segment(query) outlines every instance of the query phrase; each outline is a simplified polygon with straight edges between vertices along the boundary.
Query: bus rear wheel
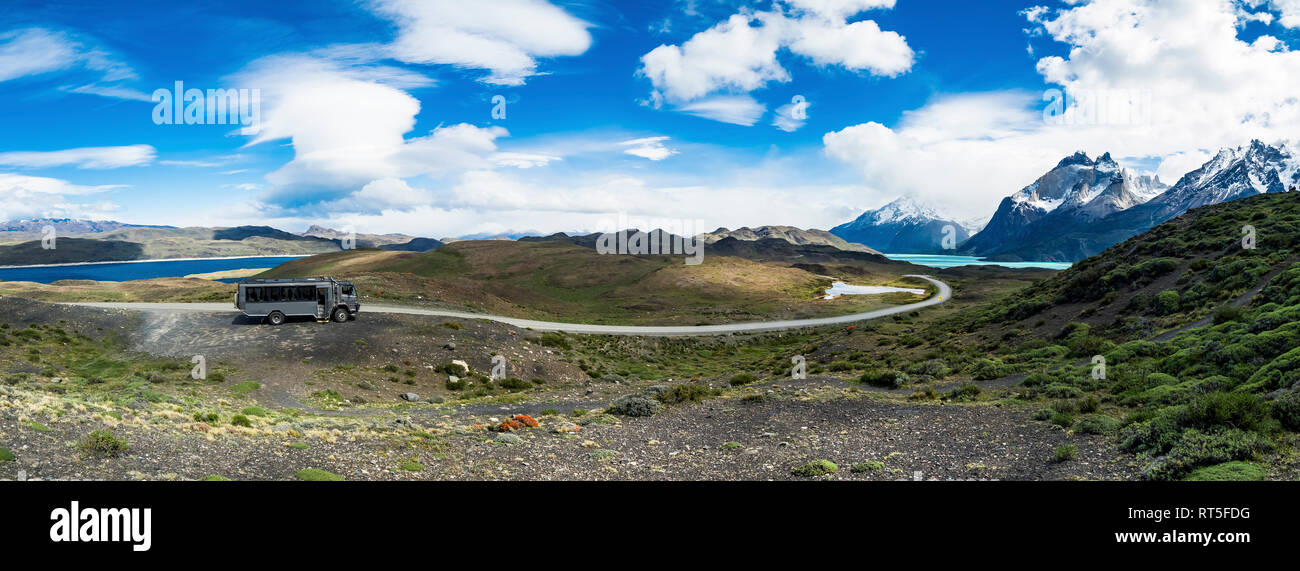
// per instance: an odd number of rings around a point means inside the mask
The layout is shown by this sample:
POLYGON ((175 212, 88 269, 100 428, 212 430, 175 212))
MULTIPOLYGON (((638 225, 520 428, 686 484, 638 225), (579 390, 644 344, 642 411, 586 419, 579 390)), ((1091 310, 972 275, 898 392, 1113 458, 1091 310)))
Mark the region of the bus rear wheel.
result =
POLYGON ((282 324, 285 320, 284 314, 278 311, 273 311, 267 316, 267 320, 269 324, 274 325, 278 325, 282 324))
POLYGON ((341 307, 334 310, 333 317, 334 321, 340 323, 348 321, 350 319, 350 315, 347 309, 341 307))

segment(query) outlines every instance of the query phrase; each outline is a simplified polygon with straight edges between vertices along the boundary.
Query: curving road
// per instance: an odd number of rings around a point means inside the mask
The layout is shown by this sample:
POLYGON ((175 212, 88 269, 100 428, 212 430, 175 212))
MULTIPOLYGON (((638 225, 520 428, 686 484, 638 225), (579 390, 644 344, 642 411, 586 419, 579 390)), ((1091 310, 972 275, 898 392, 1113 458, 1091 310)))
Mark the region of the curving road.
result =
MULTIPOLYGON (((553 331, 580 334, 644 336, 687 336, 780 331, 810 327, 847 324, 903 313, 946 302, 952 295, 951 288, 945 283, 924 275, 902 276, 923 279, 937 286, 938 294, 919 302, 862 313, 822 318, 737 323, 718 325, 690 326, 630 326, 560 323, 457 311, 367 304, 362 309, 363 313, 383 313, 419 315, 468 319, 483 319, 540 331, 553 331)), ((238 311, 229 303, 159 303, 137 302, 77 302, 64 304, 96 308, 170 312, 202 312, 217 313, 238 311)))

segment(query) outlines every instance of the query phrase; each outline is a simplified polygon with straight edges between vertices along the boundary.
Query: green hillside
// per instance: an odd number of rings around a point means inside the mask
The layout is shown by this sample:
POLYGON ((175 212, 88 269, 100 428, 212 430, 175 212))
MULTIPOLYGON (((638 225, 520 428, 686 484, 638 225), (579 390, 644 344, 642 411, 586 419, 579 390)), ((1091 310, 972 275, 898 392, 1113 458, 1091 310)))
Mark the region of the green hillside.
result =
MULTIPOLYGON (((688 267, 680 256, 601 255, 592 249, 560 241, 485 241, 458 241, 425 253, 399 252, 369 249, 329 253, 291 261, 265 272, 257 277, 293 277, 326 275, 355 281, 365 301, 416 303, 432 303, 498 314, 560 321, 618 324, 711 324, 764 319, 795 318, 854 313, 922 299, 915 295, 845 296, 832 302, 818 299, 832 278, 783 261, 759 262, 736 257, 706 255, 701 265, 688 267)), ((914 281, 901 281, 898 276, 912 267, 885 262, 820 270, 851 277, 854 283, 921 285, 914 281)))
POLYGON ((948 339, 952 350, 970 359, 978 355, 998 375, 1025 374, 1021 399, 1042 402, 1038 418, 1075 431, 1112 433, 1116 444, 1143 462, 1145 475, 1154 479, 1180 478, 1200 467, 1235 461, 1264 460, 1284 469, 1300 423, 1300 196, 1293 193, 1257 196, 1194 210, 989 306, 969 309, 928 329, 925 335, 928 340, 948 339), (1243 226, 1255 228, 1256 248, 1242 248, 1243 226), (1105 360, 1105 378, 1093 376, 1099 356, 1105 360))

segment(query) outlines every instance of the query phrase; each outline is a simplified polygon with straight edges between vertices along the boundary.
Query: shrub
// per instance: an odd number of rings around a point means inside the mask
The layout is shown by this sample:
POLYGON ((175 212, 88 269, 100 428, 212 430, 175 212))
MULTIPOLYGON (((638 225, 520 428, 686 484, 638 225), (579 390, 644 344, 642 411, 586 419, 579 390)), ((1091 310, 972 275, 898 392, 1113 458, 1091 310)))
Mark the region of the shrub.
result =
POLYGON ((862 383, 873 386, 894 389, 902 387, 909 381, 909 377, 906 373, 899 371, 887 369, 876 369, 864 373, 858 380, 862 383))
POLYGON ((266 417, 269 413, 266 409, 258 406, 249 406, 251 407, 246 407, 241 410, 241 413, 245 415, 249 416, 266 417))
POLYGON ((560 414, 559 410, 552 408, 548 408, 540 411, 540 416, 555 416, 560 414))
POLYGON ((542 335, 539 341, 541 345, 551 347, 562 349, 571 349, 571 344, 565 336, 556 332, 547 332, 542 335))
POLYGON ((1174 290, 1164 290, 1155 297, 1153 304, 1153 309, 1157 315, 1166 315, 1174 313, 1179 310, 1181 303, 1181 299, 1179 293, 1174 290))
POLYGON ((299 480, 308 481, 344 481, 343 477, 328 471, 314 468, 307 468, 297 472, 296 476, 299 480))
POLYGON ((1239 461, 1235 461, 1197 469, 1191 472, 1184 480, 1191 481, 1256 481, 1263 480, 1266 475, 1265 469, 1255 464, 1239 461))
POLYGON ((982 390, 980 387, 972 383, 968 383, 956 388, 955 388, 948 393, 948 399, 960 401, 971 401, 977 399, 982 390))
POLYGON ((1100 402, 1094 395, 1089 395, 1085 398, 1081 399, 1078 403, 1078 410, 1082 413, 1095 413, 1100 407, 1100 402))
POLYGON ((1113 433, 1119 429, 1120 421, 1112 417, 1105 415, 1091 415, 1081 418, 1074 426, 1075 430, 1080 433, 1101 435, 1113 433))
POLYGON ((686 402, 700 402, 713 395, 713 391, 707 387, 697 383, 692 382, 676 385, 662 392, 655 397, 657 400, 665 404, 676 404, 686 402))
POLYGON ((231 419, 231 424, 235 426, 251 427, 251 420, 246 416, 242 414, 235 414, 231 419))
POLYGON ((1262 452, 1272 449, 1272 444, 1256 433, 1230 428, 1219 428, 1208 431, 1189 429, 1183 432, 1180 439, 1169 451, 1167 456, 1158 459, 1146 468, 1143 475, 1149 479, 1159 480, 1177 479, 1195 467, 1249 459, 1262 452))
POLYGON ((884 469, 884 463, 879 461, 869 461, 863 462, 854 463, 851 467, 851 473, 860 473, 878 471, 884 469))
POLYGON ((650 416, 658 412, 660 405, 658 402, 642 395, 625 395, 614 400, 606 410, 613 414, 634 417, 645 417, 650 416))
POLYGON ((518 378, 511 377, 499 380, 497 384, 501 387, 510 391, 515 392, 523 391, 529 389, 532 385, 528 382, 518 378))
POLYGON ((999 360, 985 358, 976 360, 971 370, 971 374, 975 380, 993 380, 1010 374, 1010 368, 1005 365, 999 360))
POLYGON ((1074 424, 1074 418, 1071 414, 1063 412, 1055 412, 1051 417, 1050 422, 1055 425, 1059 426, 1063 428, 1068 428, 1074 424))
POLYGON ((446 389, 450 391, 462 391, 468 387, 468 381, 464 380, 454 380, 448 379, 445 383, 446 389))
POLYGON ((418 462, 413 461, 409 461, 403 463, 400 467, 402 470, 415 472, 422 471, 425 467, 424 465, 418 462))
POLYGON ((0 447, 0 462, 7 462, 14 461, 16 457, 9 448, 0 447))
POLYGON ((741 373, 731 377, 729 381, 731 386, 739 386, 749 384, 757 381, 755 375, 748 373, 741 373))
POLYGON ((1273 415, 1282 425, 1288 429, 1295 431, 1300 431, 1300 390, 1291 390, 1284 393, 1273 402, 1273 415))
POLYGON ((1216 309, 1213 315, 1213 321, 1215 325, 1231 322, 1236 322, 1243 321, 1245 316, 1245 311, 1239 307, 1229 305, 1225 305, 1216 309))
POLYGON ((205 413, 201 412, 197 412, 193 415, 193 419, 197 422, 204 422, 210 424, 214 424, 219 422, 220 418, 219 414, 215 412, 211 412, 205 413))
POLYGON ((816 460, 792 469, 792 474, 799 476, 812 477, 820 476, 837 472, 839 468, 836 464, 828 460, 816 460))
POLYGON ((92 455, 115 456, 125 451, 130 447, 125 439, 117 436, 110 430, 99 429, 92 431, 80 440, 77 447, 83 452, 92 455))
POLYGON ((1187 405, 1179 422, 1183 426, 1206 429, 1218 426, 1226 426, 1252 431, 1271 432, 1276 428, 1267 405, 1255 395, 1235 392, 1215 392, 1198 397, 1187 405))
POLYGON ((1053 461, 1058 463, 1073 460, 1077 455, 1077 447, 1073 444, 1065 444, 1055 448, 1053 456, 1053 461))

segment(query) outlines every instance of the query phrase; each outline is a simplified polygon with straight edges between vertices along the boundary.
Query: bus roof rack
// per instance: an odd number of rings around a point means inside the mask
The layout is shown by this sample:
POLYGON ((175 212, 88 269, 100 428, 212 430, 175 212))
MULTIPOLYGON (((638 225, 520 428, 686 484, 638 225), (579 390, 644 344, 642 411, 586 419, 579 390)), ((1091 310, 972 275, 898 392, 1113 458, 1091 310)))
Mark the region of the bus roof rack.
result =
POLYGON ((327 282, 331 283, 339 281, 329 277, 309 277, 307 278, 245 278, 238 283, 253 285, 281 284, 302 283, 320 283, 327 282))

